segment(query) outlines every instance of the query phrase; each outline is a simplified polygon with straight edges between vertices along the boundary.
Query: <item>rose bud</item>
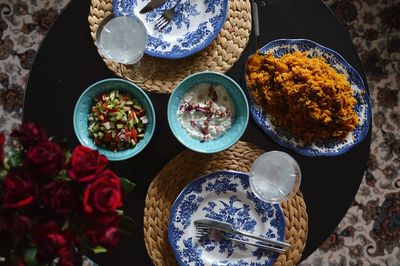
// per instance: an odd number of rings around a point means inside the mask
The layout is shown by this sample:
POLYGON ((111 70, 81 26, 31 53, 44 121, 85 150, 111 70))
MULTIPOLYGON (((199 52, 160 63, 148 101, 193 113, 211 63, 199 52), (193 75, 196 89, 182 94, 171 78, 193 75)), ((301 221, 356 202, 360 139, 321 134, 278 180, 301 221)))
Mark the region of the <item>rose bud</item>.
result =
POLYGON ((86 213, 90 214, 98 212, 103 213, 107 213, 114 212, 117 208, 121 206, 121 197, 122 199, 120 181, 118 177, 112 171, 107 169, 108 170, 103 171, 95 181, 87 186, 84 193, 83 201, 84 205, 84 209, 86 213))
POLYGON ((99 245, 107 249, 110 249, 116 246, 122 234, 121 233, 116 226, 108 226, 110 227, 90 228, 85 231, 86 238, 87 237, 92 243, 92 244, 96 246, 99 245))
POLYGON ((42 141, 47 139, 47 136, 43 128, 33 123, 25 123, 20 126, 19 130, 14 130, 11 134, 11 136, 17 138, 21 143, 23 147, 27 149, 32 146, 41 142, 42 141))
POLYGON ((67 215, 73 211, 76 205, 78 197, 73 187, 70 182, 66 181, 56 181, 46 185, 40 193, 40 197, 42 204, 49 207, 56 213, 62 215, 67 215))
POLYGON ((65 162, 65 154, 58 145, 50 141, 45 140, 35 146, 33 146, 26 152, 26 156, 24 159, 24 165, 35 174, 39 176, 48 177, 56 175, 64 166, 65 162))
POLYGON ((59 250, 59 260, 57 265, 60 266, 82 266, 82 257, 75 249, 66 247, 64 247, 59 250))
POLYGON ((32 243, 36 246, 38 250, 36 256, 37 260, 42 263, 46 263, 53 262, 54 259, 59 256, 59 250, 70 245, 66 236, 61 233, 58 226, 55 222, 51 221, 39 225, 33 230, 32 235, 32 243))
POLYGON ((26 206, 32 203, 35 197, 36 187, 32 179, 26 172, 19 168, 16 168, 9 171, 5 178, 4 185, 4 191, 3 206, 6 208, 18 208, 26 206))
POLYGON ((83 146, 77 146, 74 150, 70 162, 70 168, 68 171, 68 175, 73 179, 80 182, 90 182, 97 178, 98 174, 102 172, 106 168, 108 161, 108 159, 97 151, 83 146))

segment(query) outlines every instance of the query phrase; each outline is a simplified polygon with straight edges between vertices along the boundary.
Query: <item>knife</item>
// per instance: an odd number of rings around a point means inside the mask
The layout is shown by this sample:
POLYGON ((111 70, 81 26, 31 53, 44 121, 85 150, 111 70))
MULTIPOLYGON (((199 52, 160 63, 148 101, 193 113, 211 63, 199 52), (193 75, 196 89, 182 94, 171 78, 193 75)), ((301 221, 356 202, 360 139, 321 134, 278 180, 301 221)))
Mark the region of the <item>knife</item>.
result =
POLYGON ((147 4, 144 8, 141 9, 139 13, 142 14, 149 12, 165 3, 166 0, 152 0, 151 2, 147 4))

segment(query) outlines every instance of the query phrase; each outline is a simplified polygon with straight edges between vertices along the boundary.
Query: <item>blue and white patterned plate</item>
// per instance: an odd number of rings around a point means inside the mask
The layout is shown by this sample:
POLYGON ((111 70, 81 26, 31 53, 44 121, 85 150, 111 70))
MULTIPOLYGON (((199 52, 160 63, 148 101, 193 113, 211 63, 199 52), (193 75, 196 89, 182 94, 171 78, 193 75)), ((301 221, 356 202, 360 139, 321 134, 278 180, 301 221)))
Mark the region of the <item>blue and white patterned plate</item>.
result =
POLYGON ((271 118, 263 111, 261 106, 257 105, 250 95, 249 90, 245 90, 249 102, 251 115, 255 121, 274 141, 283 146, 306 156, 334 156, 342 154, 348 151, 355 145, 361 142, 368 132, 371 118, 371 104, 369 96, 366 90, 362 79, 356 70, 347 63, 343 57, 336 52, 313 41, 305 39, 278 39, 267 44, 259 50, 262 53, 272 52, 276 56, 280 56, 287 53, 292 52, 296 49, 302 51, 307 51, 311 55, 316 55, 324 57, 330 65, 340 73, 344 74, 349 82, 353 91, 353 94, 357 101, 355 111, 359 118, 359 123, 351 133, 343 140, 329 140, 313 143, 306 145, 302 142, 295 139, 291 133, 278 127, 271 123, 271 118))
POLYGON ((235 243, 225 240, 214 241, 208 240, 201 240, 196 238, 195 220, 206 218, 225 222, 230 224, 236 229, 278 240, 283 241, 285 228, 284 216, 281 207, 277 204, 272 204, 261 201, 252 193, 249 185, 248 174, 230 171, 218 171, 196 179, 186 186, 174 202, 171 212, 168 229, 168 238, 180 266, 194 265, 198 266, 202 265, 207 266, 259 266, 272 265, 277 255, 255 247, 235 243))
POLYGON ((175 9, 176 13, 171 23, 161 31, 154 29, 154 20, 165 10, 173 7, 178 0, 166 0, 165 4, 145 14, 139 14, 139 11, 151 1, 147 0, 114 0, 113 6, 113 10, 116 15, 129 15, 133 14, 140 18, 144 23, 149 35, 145 52, 147 54, 156 57, 175 59, 186 57, 191 55, 207 47, 214 39, 220 31, 226 19, 228 10, 228 0, 182 0, 175 9))

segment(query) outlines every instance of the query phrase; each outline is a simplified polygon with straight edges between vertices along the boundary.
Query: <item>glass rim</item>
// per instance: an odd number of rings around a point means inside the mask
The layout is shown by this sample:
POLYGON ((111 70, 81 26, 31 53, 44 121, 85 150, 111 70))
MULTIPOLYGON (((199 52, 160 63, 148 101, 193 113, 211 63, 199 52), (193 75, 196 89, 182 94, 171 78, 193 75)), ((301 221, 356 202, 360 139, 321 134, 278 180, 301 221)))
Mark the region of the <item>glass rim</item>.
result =
POLYGON ((105 17, 98 26, 97 30, 96 31, 94 39, 94 43, 100 55, 104 57, 108 60, 110 60, 116 63, 126 65, 133 65, 137 63, 138 62, 127 63, 120 61, 114 59, 116 58, 111 58, 105 53, 104 52, 103 47, 100 46, 98 42, 102 33, 102 30, 107 23, 113 19, 121 17, 131 18, 138 22, 144 31, 145 33, 145 42, 146 42, 143 53, 144 54, 146 48, 148 37, 148 32, 146 27, 142 20, 137 16, 133 14, 126 14, 116 15, 112 12, 111 14, 105 17))
POLYGON ((277 204, 284 202, 285 202, 295 196, 298 191, 299 191, 302 178, 301 170, 299 165, 295 159, 290 155, 287 153, 280 151, 269 151, 262 154, 256 158, 251 167, 249 173, 249 181, 250 187, 255 196, 261 200, 268 203, 277 204), (260 195, 255 188, 251 179, 253 170, 253 166, 263 158, 261 157, 266 157, 272 154, 277 154, 281 155, 287 159, 289 160, 289 161, 292 165, 294 169, 295 175, 293 186, 290 191, 283 196, 282 197, 270 198, 265 198, 260 195))

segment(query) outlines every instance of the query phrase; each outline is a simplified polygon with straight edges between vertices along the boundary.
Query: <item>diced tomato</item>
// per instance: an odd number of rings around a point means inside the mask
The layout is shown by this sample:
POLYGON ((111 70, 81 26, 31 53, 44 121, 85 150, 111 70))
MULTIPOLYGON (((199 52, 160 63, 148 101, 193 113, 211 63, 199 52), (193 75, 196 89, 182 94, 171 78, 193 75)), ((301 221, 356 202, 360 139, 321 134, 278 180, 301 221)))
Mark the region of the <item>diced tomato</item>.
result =
POLYGON ((136 143, 137 141, 137 133, 135 128, 132 128, 131 131, 131 137, 136 143))
POLYGON ((112 134, 110 133, 105 133, 103 139, 105 142, 110 142, 112 139, 112 134))
POLYGON ((129 111, 129 115, 130 119, 134 119, 134 116, 133 111, 129 111))
POLYGON ((138 118, 142 117, 144 113, 144 109, 139 110, 141 111, 135 111, 136 114, 138 118))
POLYGON ((105 110, 109 109, 107 107, 107 103, 103 103, 103 105, 102 105, 104 110, 105 110))

